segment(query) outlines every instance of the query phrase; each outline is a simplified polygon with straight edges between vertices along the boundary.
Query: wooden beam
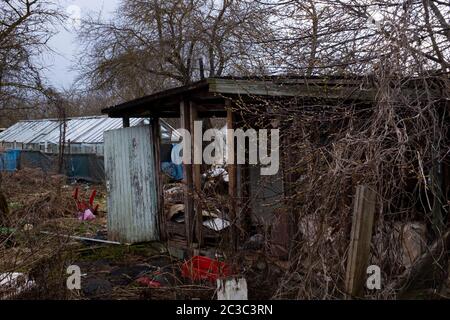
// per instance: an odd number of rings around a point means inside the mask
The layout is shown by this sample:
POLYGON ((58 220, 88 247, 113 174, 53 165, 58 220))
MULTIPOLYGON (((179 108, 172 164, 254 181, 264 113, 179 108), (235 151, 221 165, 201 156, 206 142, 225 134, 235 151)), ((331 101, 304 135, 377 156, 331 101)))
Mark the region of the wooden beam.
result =
POLYGON ((214 117, 221 118, 226 118, 227 114, 226 111, 207 111, 203 112, 198 112, 199 119, 200 118, 210 118, 214 117))
POLYGON ((201 201, 201 194, 202 190, 201 185, 201 164, 195 162, 195 155, 199 153, 200 159, 197 159, 197 162, 201 162, 202 156, 202 149, 201 138, 200 141, 196 135, 199 134, 202 138, 202 132, 197 132, 194 129, 194 122, 198 120, 198 116, 197 107, 193 102, 190 102, 190 108, 191 130, 192 146, 193 154, 192 161, 193 159, 192 171, 194 191, 195 192, 194 199, 195 223, 195 233, 198 244, 200 247, 203 243, 203 236, 202 232, 203 224, 202 208, 201 201), (200 144, 197 144, 197 140, 199 140, 200 144))
POLYGON ((372 88, 360 88, 360 83, 356 83, 344 86, 338 83, 332 83, 322 80, 315 82, 308 80, 301 80, 293 81, 288 84, 280 82, 275 82, 271 80, 264 81, 236 79, 221 79, 213 78, 207 80, 209 85, 209 92, 221 94, 248 95, 272 96, 281 97, 323 98, 334 99, 344 99, 349 98, 373 101, 376 91, 372 88))
MULTIPOLYGON (((237 216, 236 204, 237 190, 237 171, 235 155, 235 149, 234 136, 231 131, 227 131, 227 154, 229 185, 229 215, 232 222, 231 231, 231 243, 233 251, 237 248, 237 240, 238 234, 237 223, 238 225, 237 216)), ((227 99, 227 129, 234 129, 234 115, 231 109, 231 104, 227 99)))
MULTIPOLYGON (((188 248, 192 248, 193 238, 194 215, 193 198, 193 184, 192 167, 191 163, 183 163, 183 174, 185 214, 186 239, 188 248)), ((189 132, 192 132, 191 127, 190 111, 190 107, 189 102, 181 101, 180 104, 180 119, 181 127, 189 132)), ((183 147, 183 152, 190 152, 192 155, 192 150, 186 150, 185 151, 183 147)))
POLYGON ((357 185, 354 201, 354 209, 352 221, 351 237, 347 262, 345 285, 346 292, 352 297, 357 297, 361 295, 363 291, 367 276, 366 271, 369 257, 375 208, 376 194, 374 190, 365 185, 357 185))
POLYGON ((161 168, 161 156, 160 154, 161 146, 160 123, 159 118, 151 118, 151 127, 153 139, 155 160, 155 170, 156 180, 157 184, 156 187, 158 206, 158 225, 160 233, 160 240, 164 242, 167 238, 166 228, 167 222, 167 217, 165 213, 164 206, 164 197, 163 180, 163 176, 161 168))

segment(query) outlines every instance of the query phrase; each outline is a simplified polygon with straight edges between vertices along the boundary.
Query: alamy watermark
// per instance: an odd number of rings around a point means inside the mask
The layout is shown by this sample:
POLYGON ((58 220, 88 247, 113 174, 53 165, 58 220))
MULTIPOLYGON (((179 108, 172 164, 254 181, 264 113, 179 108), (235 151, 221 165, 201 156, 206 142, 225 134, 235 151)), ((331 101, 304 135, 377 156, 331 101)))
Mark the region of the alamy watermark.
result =
POLYGON ((80 267, 76 265, 69 265, 67 269, 67 274, 69 274, 68 279, 67 277, 66 283, 67 289, 72 290, 80 290, 81 288, 81 276, 82 276, 80 267))
POLYGON ((368 277, 366 281, 366 287, 370 290, 380 290, 381 288, 381 270, 379 266, 375 265, 369 265, 366 270, 368 277))
POLYGON ((248 129, 244 131, 243 129, 227 129, 225 135, 221 130, 215 129, 209 129, 202 133, 202 121, 194 121, 193 146, 191 142, 192 135, 187 129, 177 129, 179 136, 172 136, 172 142, 179 142, 182 137, 181 147, 176 154, 172 154, 172 162, 176 164, 207 164, 211 165, 238 164, 245 164, 248 155, 248 164, 255 165, 261 165, 261 175, 274 175, 278 173, 279 169, 279 143, 280 133, 279 129, 248 129), (203 142, 210 142, 204 149, 203 142), (248 141, 248 153, 246 151, 246 141, 248 141))

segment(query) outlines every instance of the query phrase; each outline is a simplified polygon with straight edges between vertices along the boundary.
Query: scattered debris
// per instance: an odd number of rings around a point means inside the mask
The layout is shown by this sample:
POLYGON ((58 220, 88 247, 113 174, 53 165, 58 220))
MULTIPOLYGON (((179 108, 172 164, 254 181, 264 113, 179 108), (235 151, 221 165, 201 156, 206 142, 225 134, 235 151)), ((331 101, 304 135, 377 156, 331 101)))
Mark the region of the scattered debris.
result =
POLYGON ((14 272, 12 273, 6 273, 0 274, 0 300, 5 300, 14 298, 18 296, 22 293, 27 291, 31 289, 35 286, 35 282, 29 278, 26 274, 14 272))
POLYGON ((78 219, 82 221, 90 221, 95 219, 95 214, 99 208, 99 204, 98 204, 94 206, 94 200, 97 193, 97 191, 95 188, 92 192, 87 203, 84 199, 79 199, 79 189, 80 188, 76 187, 73 194, 73 198, 75 199, 77 207, 77 211, 78 219))
POLYGON ((247 282, 245 278, 235 278, 231 279, 217 279, 217 300, 248 300, 248 295, 247 282))
POLYGON ((207 218, 218 218, 220 213, 221 212, 217 210, 218 213, 212 212, 213 211, 202 210, 202 216, 207 218))
POLYGON ((230 226, 232 224, 228 221, 220 218, 216 218, 208 220, 207 220, 203 222, 203 225, 215 231, 220 231, 230 226))
POLYGON ((209 170, 201 176, 206 179, 207 177, 216 178, 221 177, 225 182, 229 182, 229 178, 228 173, 225 168, 221 167, 217 167, 209 170))
POLYGON ((29 231, 33 230, 34 226, 31 224, 25 224, 23 228, 24 231, 29 231))
POLYGON ((169 212, 168 219, 172 221, 174 221, 180 223, 184 222, 184 204, 175 204, 170 207, 169 212))
POLYGON ((164 197, 166 202, 174 204, 179 203, 183 203, 183 197, 184 199, 183 191, 183 187, 181 183, 172 183, 174 184, 169 184, 165 185, 164 197))

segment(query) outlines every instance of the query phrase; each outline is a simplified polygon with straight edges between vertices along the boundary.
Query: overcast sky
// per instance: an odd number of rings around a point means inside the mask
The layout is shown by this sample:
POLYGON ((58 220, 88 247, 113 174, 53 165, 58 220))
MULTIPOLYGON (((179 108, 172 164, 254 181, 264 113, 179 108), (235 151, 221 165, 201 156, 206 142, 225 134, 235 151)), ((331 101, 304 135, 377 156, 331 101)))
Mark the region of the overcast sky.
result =
MULTIPOLYGON (((71 70, 77 60, 77 55, 79 48, 76 37, 76 29, 72 28, 68 31, 62 27, 58 27, 58 33, 50 40, 49 45, 55 52, 46 55, 44 59, 44 64, 48 66, 48 70, 44 73, 52 86, 61 89, 70 87, 77 75, 76 71, 71 70)), ((56 0, 54 1, 67 11, 65 12, 75 18, 78 14, 82 17, 90 13, 101 12, 101 16, 106 18, 110 17, 118 5, 120 0, 56 0)), ((71 21, 67 21, 67 25, 71 26, 71 21)))

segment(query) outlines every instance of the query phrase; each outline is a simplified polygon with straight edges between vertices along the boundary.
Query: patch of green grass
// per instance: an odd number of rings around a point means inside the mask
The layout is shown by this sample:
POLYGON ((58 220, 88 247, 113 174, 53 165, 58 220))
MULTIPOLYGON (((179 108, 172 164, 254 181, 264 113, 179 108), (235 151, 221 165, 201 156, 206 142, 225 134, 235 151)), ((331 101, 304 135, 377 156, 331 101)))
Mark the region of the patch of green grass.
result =
POLYGON ((12 228, 0 227, 0 235, 7 236, 15 232, 16 230, 12 228))
POLYGON ((80 254, 80 260, 86 262, 102 260, 109 260, 117 262, 122 261, 125 257, 125 255, 129 250, 128 246, 118 245, 109 245, 111 246, 97 247, 91 249, 93 250, 83 250, 80 254))
POLYGON ((130 249, 130 253, 136 255, 138 255, 144 257, 151 257, 166 252, 165 248, 164 247, 161 243, 156 242, 152 242, 150 243, 142 243, 133 245, 129 247, 130 249))
POLYGON ((142 244, 128 245, 111 245, 100 247, 94 247, 90 251, 88 247, 80 253, 80 261, 87 261, 110 260, 116 262, 120 262, 126 260, 126 255, 130 255, 142 257, 147 258, 154 256, 159 255, 164 252, 162 244, 157 243, 140 243, 142 244))
POLYGON ((10 202, 8 205, 9 209, 12 210, 16 210, 21 209, 24 205, 22 203, 18 202, 10 202))
POLYGON ((79 223, 74 230, 73 235, 85 236, 88 235, 96 235, 100 228, 100 226, 96 224, 89 222, 83 221, 79 223))

